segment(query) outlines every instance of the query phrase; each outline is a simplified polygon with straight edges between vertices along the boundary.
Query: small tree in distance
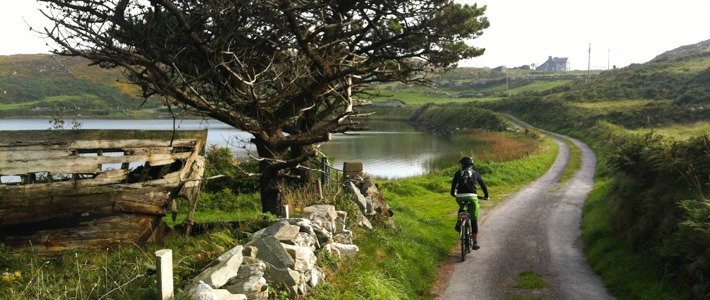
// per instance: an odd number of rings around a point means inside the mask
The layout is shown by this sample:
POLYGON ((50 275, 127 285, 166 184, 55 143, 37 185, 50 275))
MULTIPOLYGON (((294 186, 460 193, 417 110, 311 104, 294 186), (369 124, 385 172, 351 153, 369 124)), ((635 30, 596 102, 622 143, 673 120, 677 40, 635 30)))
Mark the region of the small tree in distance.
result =
POLYGON ((365 92, 371 83, 390 81, 426 83, 429 74, 442 72, 454 67, 459 60, 482 55, 484 50, 464 43, 479 36, 489 24, 484 15, 485 7, 462 5, 448 0, 108 0, 37 0, 45 4, 42 13, 56 25, 51 28, 44 28, 42 33, 59 45, 55 52, 62 55, 84 57, 104 68, 121 68, 129 79, 142 88, 143 96, 162 95, 169 104, 215 119, 252 134, 260 165, 260 188, 263 211, 281 215, 285 200, 283 187, 290 170, 303 165, 316 154, 314 145, 329 140, 332 133, 366 129, 352 118, 359 116, 358 105, 352 96, 365 92))

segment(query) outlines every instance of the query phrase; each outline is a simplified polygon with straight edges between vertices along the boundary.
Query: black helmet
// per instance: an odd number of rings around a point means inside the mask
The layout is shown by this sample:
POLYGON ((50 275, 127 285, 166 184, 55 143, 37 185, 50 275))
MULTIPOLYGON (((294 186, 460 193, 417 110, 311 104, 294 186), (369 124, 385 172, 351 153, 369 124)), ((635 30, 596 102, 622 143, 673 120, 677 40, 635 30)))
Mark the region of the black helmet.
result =
POLYGON ((466 166, 472 166, 474 163, 474 159, 471 157, 470 157, 466 156, 468 157, 463 157, 459 162, 461 165, 466 166))

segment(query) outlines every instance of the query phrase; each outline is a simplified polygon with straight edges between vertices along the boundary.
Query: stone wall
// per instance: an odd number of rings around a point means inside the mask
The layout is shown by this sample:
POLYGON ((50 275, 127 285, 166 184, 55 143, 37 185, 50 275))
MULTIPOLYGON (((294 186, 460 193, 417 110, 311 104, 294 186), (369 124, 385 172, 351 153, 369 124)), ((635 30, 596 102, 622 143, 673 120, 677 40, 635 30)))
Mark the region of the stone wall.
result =
MULTIPOLYGON (((267 299, 269 295, 267 284, 281 290, 285 290, 291 299, 308 294, 309 289, 316 286, 325 279, 323 270, 317 265, 317 254, 321 251, 326 251, 333 255, 343 258, 351 258, 358 254, 359 248, 353 242, 353 232, 346 227, 348 213, 337 209, 332 205, 313 205, 303 209, 304 218, 280 219, 268 227, 255 232, 249 242, 244 245, 239 245, 227 251, 209 265, 184 288, 185 294, 181 298, 218 300, 245 299, 267 299)), ((368 217, 384 215, 391 217, 392 213, 384 202, 384 198, 369 178, 346 181, 346 187, 359 209, 356 218, 358 226, 368 229, 374 228, 368 217)))

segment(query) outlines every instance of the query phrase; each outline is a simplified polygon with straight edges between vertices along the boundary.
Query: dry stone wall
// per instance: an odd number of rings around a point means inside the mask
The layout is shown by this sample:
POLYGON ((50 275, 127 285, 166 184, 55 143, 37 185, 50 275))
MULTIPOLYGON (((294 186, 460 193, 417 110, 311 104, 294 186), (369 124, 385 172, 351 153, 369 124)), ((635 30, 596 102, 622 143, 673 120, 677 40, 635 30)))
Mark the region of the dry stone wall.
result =
MULTIPOLYGON (((269 295, 267 284, 287 291, 290 298, 306 295, 309 289, 315 287, 325 279, 325 274, 317 263, 317 252, 325 251, 342 258, 353 258, 359 251, 358 245, 353 244, 353 232, 347 228, 347 212, 338 210, 332 205, 313 205, 303 209, 304 218, 280 219, 271 225, 254 233, 249 242, 244 245, 239 245, 225 252, 209 265, 185 287, 185 298, 197 300, 267 299, 269 295)), ((371 229, 372 225, 367 216, 383 215, 392 216, 376 186, 368 179, 363 180, 347 180, 346 185, 359 209, 356 218, 358 226, 371 229)))

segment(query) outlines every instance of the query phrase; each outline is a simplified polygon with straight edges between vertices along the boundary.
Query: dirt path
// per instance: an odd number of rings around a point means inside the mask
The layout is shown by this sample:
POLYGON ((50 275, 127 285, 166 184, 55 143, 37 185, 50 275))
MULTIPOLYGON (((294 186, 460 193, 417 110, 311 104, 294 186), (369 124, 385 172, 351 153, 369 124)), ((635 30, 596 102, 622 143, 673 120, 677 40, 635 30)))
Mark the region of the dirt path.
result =
MULTIPOLYGON (((440 299, 505 299, 511 297, 550 299, 613 299, 608 293, 601 279, 593 273, 586 261, 582 248, 580 224, 582 206, 592 186, 597 157, 587 145, 577 140, 569 138, 582 151, 582 166, 572 179, 561 185, 557 183, 569 160, 570 151, 567 145, 552 135, 560 148, 559 155, 548 172, 484 215, 479 223, 481 229, 479 238, 480 250, 470 253, 465 262, 460 262, 460 252, 453 251, 449 260, 440 270, 440 279, 433 292, 440 299), (522 272, 533 272, 540 275, 546 285, 540 289, 524 289, 515 287, 522 272)), ((495 189, 491 194, 495 198, 495 189)))

